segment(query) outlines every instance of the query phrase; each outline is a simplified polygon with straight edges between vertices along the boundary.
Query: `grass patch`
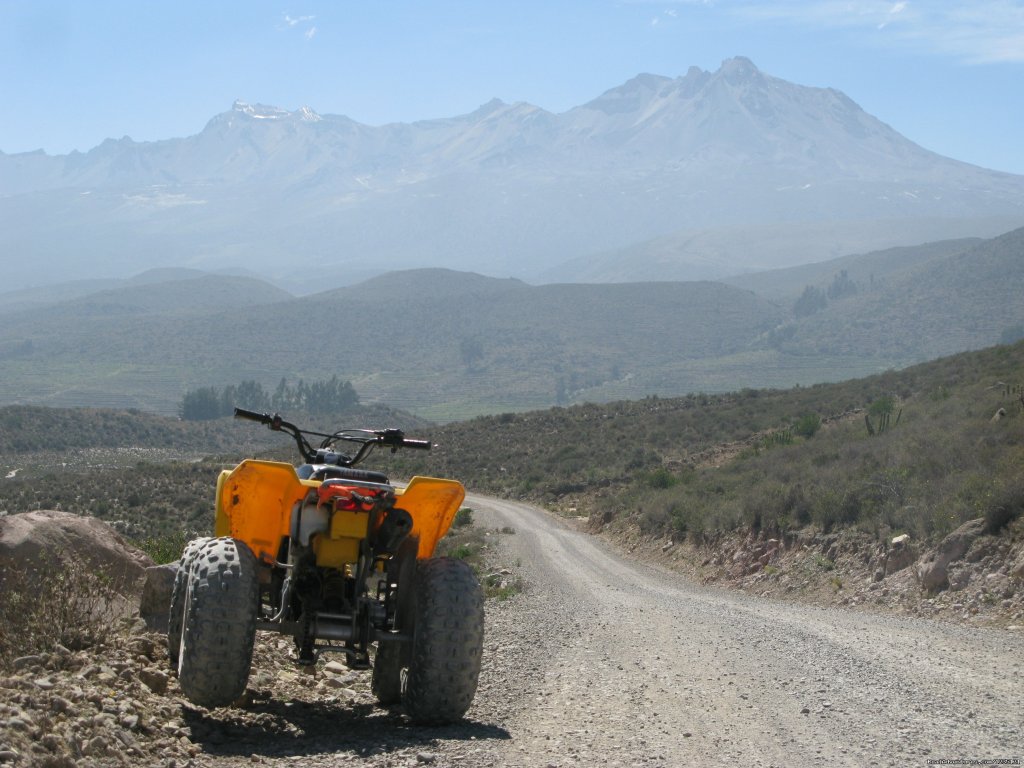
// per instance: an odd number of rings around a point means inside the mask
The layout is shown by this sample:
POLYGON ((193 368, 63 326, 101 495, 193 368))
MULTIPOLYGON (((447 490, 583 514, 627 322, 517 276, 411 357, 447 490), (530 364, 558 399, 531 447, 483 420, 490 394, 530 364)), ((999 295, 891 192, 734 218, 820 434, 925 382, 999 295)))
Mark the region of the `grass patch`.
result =
MULTIPOLYGON (((482 587, 485 599, 506 600, 522 591, 524 587, 522 580, 512 575, 511 571, 497 566, 501 536, 516 534, 514 528, 508 527, 487 530, 476 525, 472 517, 472 510, 463 507, 456 515, 456 520, 461 520, 460 524, 453 524, 448 533, 438 544, 436 555, 464 560, 472 567, 482 587)), ((517 559, 516 566, 521 565, 517 559)))

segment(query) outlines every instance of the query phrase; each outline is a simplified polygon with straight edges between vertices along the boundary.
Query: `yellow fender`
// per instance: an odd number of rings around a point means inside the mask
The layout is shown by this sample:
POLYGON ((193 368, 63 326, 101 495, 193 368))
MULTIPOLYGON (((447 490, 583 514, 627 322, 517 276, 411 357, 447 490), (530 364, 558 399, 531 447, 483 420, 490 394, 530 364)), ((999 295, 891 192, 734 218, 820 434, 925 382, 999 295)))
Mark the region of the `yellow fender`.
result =
POLYGON ((215 536, 228 536, 245 541, 260 561, 273 562, 278 555, 281 539, 289 534, 291 512, 295 502, 303 499, 311 488, 319 486, 319 481, 301 480, 290 463, 246 459, 232 470, 222 472, 218 479, 216 497, 215 536))
POLYGON ((395 506, 409 512, 413 519, 414 523, 410 536, 419 539, 417 556, 421 560, 432 556, 437 544, 449 529, 455 516, 465 497, 465 490, 461 483, 453 480, 416 476, 412 479, 406 488, 397 490, 398 496, 395 506))
MULTIPOLYGON (((214 536, 228 536, 246 542, 261 562, 273 562, 277 557, 282 539, 289 534, 293 506, 304 499, 310 489, 318 487, 321 482, 300 479, 291 463, 247 459, 233 469, 223 471, 217 479, 214 536)), ((438 542, 447 532, 465 497, 465 490, 461 483, 453 480, 425 477, 414 477, 405 488, 396 488, 396 506, 409 512, 414 522, 410 536, 418 539, 417 558, 431 558, 438 542)))

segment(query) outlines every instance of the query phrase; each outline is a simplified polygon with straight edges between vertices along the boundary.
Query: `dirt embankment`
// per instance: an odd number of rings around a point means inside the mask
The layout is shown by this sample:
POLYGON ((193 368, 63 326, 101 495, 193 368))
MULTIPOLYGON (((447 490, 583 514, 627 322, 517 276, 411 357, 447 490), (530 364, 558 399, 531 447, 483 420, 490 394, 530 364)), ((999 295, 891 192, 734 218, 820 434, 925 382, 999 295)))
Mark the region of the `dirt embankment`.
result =
POLYGON ((882 544, 869 535, 853 531, 831 534, 812 533, 776 538, 770 534, 730 535, 703 546, 644 536, 634 529, 603 532, 603 537, 630 553, 688 575, 700 584, 723 586, 761 597, 941 619, 970 626, 994 626, 1024 629, 1024 518, 996 535, 986 533, 981 519, 963 525, 934 547, 923 548, 904 535, 882 544))

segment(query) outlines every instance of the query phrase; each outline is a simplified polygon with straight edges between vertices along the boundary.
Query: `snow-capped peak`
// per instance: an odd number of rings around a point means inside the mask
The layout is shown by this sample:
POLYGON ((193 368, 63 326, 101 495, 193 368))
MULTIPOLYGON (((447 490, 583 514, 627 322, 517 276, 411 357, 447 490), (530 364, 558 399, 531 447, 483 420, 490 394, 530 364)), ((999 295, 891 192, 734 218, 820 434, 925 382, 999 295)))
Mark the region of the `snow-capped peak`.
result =
POLYGON ((250 104, 236 99, 232 108, 234 112, 240 112, 256 119, 278 119, 286 117, 290 114, 288 111, 277 107, 259 104, 250 104))

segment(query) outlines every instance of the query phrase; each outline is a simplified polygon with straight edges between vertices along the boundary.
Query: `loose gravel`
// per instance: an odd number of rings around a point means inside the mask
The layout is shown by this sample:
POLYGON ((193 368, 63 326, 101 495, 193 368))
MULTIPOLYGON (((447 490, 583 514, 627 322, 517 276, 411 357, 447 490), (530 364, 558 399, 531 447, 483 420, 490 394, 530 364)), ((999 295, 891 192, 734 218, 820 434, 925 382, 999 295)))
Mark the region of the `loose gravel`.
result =
POLYGON ((605 543, 533 507, 471 496, 477 526, 517 531, 500 537, 496 565, 525 583, 523 591, 505 600, 488 600, 483 669, 476 698, 464 723, 440 728, 414 728, 400 713, 375 707, 367 672, 351 672, 330 658, 320 662, 316 676, 300 674, 288 660, 290 640, 260 634, 249 690, 239 705, 211 711, 183 701, 173 677, 160 673, 167 660, 156 635, 140 635, 106 649, 102 664, 81 651, 28 659, 0 683, 0 764, 54 766, 340 766, 556 766, 925 766, 941 760, 975 760, 981 766, 1024 757, 1024 636, 1019 632, 958 626, 933 620, 797 605, 698 586, 679 575, 615 554, 605 543))

